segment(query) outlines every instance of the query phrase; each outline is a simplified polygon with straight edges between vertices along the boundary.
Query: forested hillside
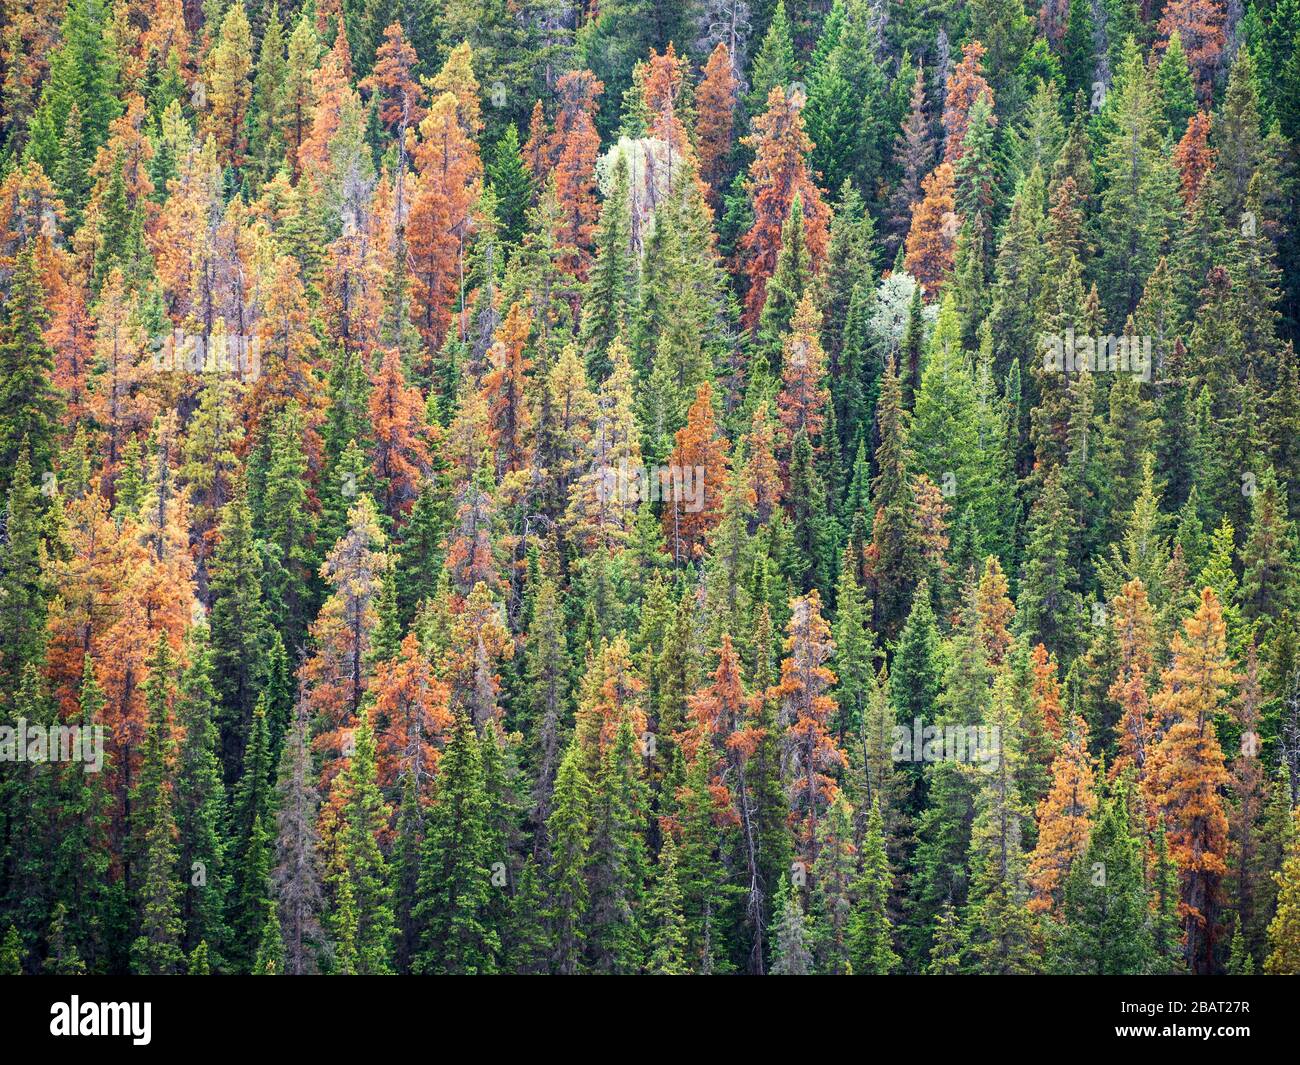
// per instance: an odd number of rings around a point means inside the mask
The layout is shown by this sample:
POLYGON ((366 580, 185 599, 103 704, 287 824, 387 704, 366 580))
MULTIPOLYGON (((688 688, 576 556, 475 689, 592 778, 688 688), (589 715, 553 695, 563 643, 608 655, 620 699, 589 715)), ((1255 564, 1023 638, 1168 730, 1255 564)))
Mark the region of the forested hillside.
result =
POLYGON ((0 970, 13 973, 1300 974, 1300 392, 1300 1, 1286 0, 886 0, 0 0, 0 970))

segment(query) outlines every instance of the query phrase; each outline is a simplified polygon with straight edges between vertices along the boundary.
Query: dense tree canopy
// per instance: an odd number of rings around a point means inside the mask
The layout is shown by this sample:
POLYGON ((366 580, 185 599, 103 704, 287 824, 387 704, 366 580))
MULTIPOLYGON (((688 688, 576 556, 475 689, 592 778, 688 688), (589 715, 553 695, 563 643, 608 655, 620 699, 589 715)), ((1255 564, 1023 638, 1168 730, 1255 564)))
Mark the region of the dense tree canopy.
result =
POLYGON ((1300 542, 1293 517, 1300 500, 1300 10, 1292 1, 1014 4, 841 1, 378 4, 257 0, 0 0, 0 934, 6 967, 32 973, 1300 973, 1300 542))

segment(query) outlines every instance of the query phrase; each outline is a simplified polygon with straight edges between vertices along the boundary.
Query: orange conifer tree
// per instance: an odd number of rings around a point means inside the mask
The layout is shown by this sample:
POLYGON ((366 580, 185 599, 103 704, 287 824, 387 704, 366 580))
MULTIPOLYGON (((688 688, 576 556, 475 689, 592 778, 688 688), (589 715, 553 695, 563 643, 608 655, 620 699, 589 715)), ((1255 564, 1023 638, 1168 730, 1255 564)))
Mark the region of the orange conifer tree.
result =
POLYGON ((688 413, 686 425, 675 434, 676 445, 669 458, 669 483, 663 486, 665 497, 662 522, 671 555, 679 562, 700 557, 704 553, 707 536, 721 518, 722 501, 728 474, 727 443, 719 432, 714 416, 711 385, 705 381, 699 387, 688 413))
POLYGON ((756 329, 766 297, 766 286, 775 269, 781 246, 781 231, 797 195, 802 205, 805 238, 812 270, 819 268, 827 246, 830 212, 814 182, 806 160, 812 146, 800 113, 805 100, 801 91, 773 87, 764 113, 753 121, 753 133, 743 142, 755 151, 748 184, 755 221, 740 243, 739 254, 749 285, 746 295, 743 322, 746 328, 756 329))
POLYGON ((806 596, 792 600, 779 682, 773 692, 780 701, 781 719, 788 723, 785 738, 788 760, 791 767, 790 802, 801 853, 810 863, 816 859, 817 829, 821 816, 840 791, 835 774, 846 765, 846 758, 828 729, 837 707, 829 693, 837 678, 827 664, 834 650, 829 623, 822 617, 820 596, 815 588, 806 596))
POLYGON ((411 285, 411 316, 430 354, 440 349, 451 325, 453 308, 463 277, 464 253, 470 234, 472 209, 479 197, 482 169, 477 147, 458 119, 458 97, 446 91, 435 98, 419 128, 420 137, 413 156, 417 175, 406 231, 411 285))
POLYGON ((1033 675, 1033 696, 1045 731, 1055 741, 1061 739, 1064 714, 1061 701, 1061 689, 1058 677, 1058 665, 1054 656, 1049 653, 1045 645, 1038 643, 1031 652, 1031 667, 1033 675))
POLYGON ((1119 666, 1107 695, 1120 706, 1120 715, 1116 725, 1118 753, 1112 767, 1112 774, 1119 774, 1130 766, 1135 769, 1139 783, 1144 780, 1153 739, 1149 685, 1154 662, 1154 617, 1143 582, 1137 578, 1126 583, 1111 603, 1112 618, 1119 649, 1119 666))
POLYGON ((735 820, 734 798, 729 781, 735 779, 739 754, 737 744, 743 749, 744 741, 735 739, 736 734, 746 727, 747 699, 743 688, 739 658, 730 635, 724 632, 718 654, 718 664, 708 684, 688 697, 688 713, 689 727, 682 739, 683 751, 689 761, 693 761, 702 745, 709 746, 711 787, 716 806, 730 822, 735 820))
POLYGON ((1236 679, 1227 650, 1227 634, 1221 604, 1212 589, 1205 588, 1197 608, 1173 639, 1173 656, 1153 705, 1165 731, 1153 753, 1144 786, 1149 807, 1163 815, 1168 831, 1169 849, 1179 868, 1181 893, 1180 911, 1186 932, 1185 955, 1190 968, 1202 972, 1209 970, 1214 942, 1215 914, 1220 898, 1220 884, 1226 871, 1227 823, 1223 792, 1229 780, 1212 717, 1224 708, 1236 679))
POLYGON ((550 136, 546 153, 554 168, 555 186, 562 217, 558 238, 565 250, 563 261, 565 267, 578 281, 585 281, 591 262, 595 230, 599 217, 599 206, 596 196, 595 164, 600 144, 594 121, 603 84, 589 71, 581 70, 565 73, 557 83, 558 110, 554 129, 550 136))
POLYGON ((401 357, 396 348, 386 350, 369 397, 370 426, 373 438, 372 465, 379 484, 381 510, 395 520, 409 511, 432 464, 428 441, 429 434, 424 403, 418 390, 406 383, 401 357))
POLYGON ((707 60, 695 96, 698 117, 695 131, 700 177, 707 187, 707 201, 716 210, 719 205, 728 157, 733 146, 734 124, 738 87, 732 60, 725 43, 720 41, 707 60))
POLYGON ((971 111, 977 99, 984 97, 992 108, 994 92, 984 76, 982 59, 986 52, 985 46, 976 39, 964 45, 962 58, 948 78, 942 120, 944 135, 944 162, 955 166, 962 154, 971 111))
POLYGON ((1189 119, 1187 128, 1174 153, 1174 161, 1180 176, 1180 190, 1185 204, 1190 208, 1202 184, 1212 169, 1214 152, 1208 144, 1212 118, 1208 111, 1201 111, 1189 119))
POLYGON ((379 103, 379 118, 385 129, 395 133, 401 128, 417 128, 425 114, 425 90, 413 74, 418 59, 415 49, 407 39, 399 22, 394 22, 385 29, 383 42, 377 50, 375 63, 371 74, 360 83, 362 88, 378 97, 379 103))
POLYGON ((937 299, 945 278, 952 268, 959 222, 955 212, 953 166, 945 161, 922 181, 923 199, 913 205, 911 225, 905 242, 905 268, 922 284, 927 300, 937 299))
POLYGON ((1081 716, 1076 714, 1064 736, 1052 765, 1052 782, 1048 793, 1039 804, 1037 812, 1039 834, 1037 844, 1029 862, 1028 877, 1032 893, 1028 907, 1035 912, 1053 912, 1059 906, 1066 879, 1075 861, 1087 848, 1096 801, 1092 760, 1088 750, 1088 729, 1081 716))
POLYGON ((1164 6, 1158 29, 1159 33, 1158 48, 1163 51, 1174 33, 1178 33, 1201 98, 1207 100, 1213 88, 1213 80, 1226 42, 1225 33, 1226 15, 1224 5, 1218 0, 1170 0, 1164 6))
POLYGON ((825 384, 826 358, 820 339, 821 318, 811 289, 805 293, 797 306, 790 330, 784 340, 782 360, 782 386, 777 405, 783 432, 783 452, 788 455, 793 438, 802 430, 813 440, 822 432, 829 392, 825 384))

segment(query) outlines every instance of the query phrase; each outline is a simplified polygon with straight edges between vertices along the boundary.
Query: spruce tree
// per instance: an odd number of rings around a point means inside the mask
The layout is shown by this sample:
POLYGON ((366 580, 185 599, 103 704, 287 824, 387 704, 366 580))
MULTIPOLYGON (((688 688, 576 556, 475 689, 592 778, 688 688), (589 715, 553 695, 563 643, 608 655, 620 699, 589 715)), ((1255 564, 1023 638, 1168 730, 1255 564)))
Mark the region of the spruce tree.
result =
POLYGON ((151 660, 147 689, 148 719, 139 779, 133 797, 133 806, 141 812, 138 824, 139 878, 136 890, 139 934, 130 948, 133 973, 167 975, 178 973, 183 962, 181 943, 185 930, 180 916, 181 884, 177 877, 176 825, 171 784, 173 769, 172 705, 174 697, 176 659, 165 634, 160 634, 151 660))
POLYGON ((55 357, 45 337, 50 320, 45 294, 37 268, 34 243, 30 241, 19 251, 0 316, 0 491, 8 492, 22 451, 27 453, 32 468, 40 475, 52 472, 53 451, 60 410, 58 395, 52 384, 55 357))
POLYGON ((439 764, 434 801, 427 818, 418 889, 418 900, 414 915, 420 934, 420 948, 413 967, 417 973, 473 974, 494 972, 498 963, 500 944, 498 933, 489 923, 491 862, 497 859, 489 853, 489 802, 485 787, 480 744, 466 715, 460 712, 439 764))
POLYGON ((879 801, 875 799, 872 803, 861 848, 861 868, 853 889, 854 901, 848 929, 848 957, 854 973, 860 975, 887 975, 897 968, 900 961, 892 946, 892 923, 889 904, 893 886, 879 801))

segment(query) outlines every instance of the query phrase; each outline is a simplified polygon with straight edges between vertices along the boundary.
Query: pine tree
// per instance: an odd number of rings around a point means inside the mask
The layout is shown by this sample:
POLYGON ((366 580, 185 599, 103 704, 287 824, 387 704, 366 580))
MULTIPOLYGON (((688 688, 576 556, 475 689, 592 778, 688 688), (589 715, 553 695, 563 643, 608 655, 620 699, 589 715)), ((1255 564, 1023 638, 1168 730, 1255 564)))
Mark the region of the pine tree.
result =
POLYGON ((604 381, 612 368, 607 355, 609 347, 617 337, 627 335, 630 327, 629 311, 633 303, 635 264, 633 257, 629 164, 626 152, 619 152, 612 172, 610 189, 601 211, 600 223, 595 235, 596 257, 583 301, 582 333, 587 351, 587 369, 593 380, 604 381))
POLYGON ((580 971, 586 938, 587 912, 590 898, 585 874, 591 843, 591 784, 583 768, 580 746, 575 742, 570 744, 561 762, 556 779, 547 828, 551 847, 551 863, 548 876, 550 907, 548 917, 554 952, 551 961, 551 972, 562 975, 574 975, 580 971))
POLYGON ((335 831, 335 863, 329 874, 337 893, 339 883, 346 880, 357 911, 356 925, 348 930, 354 955, 354 971, 360 975, 390 974, 394 929, 388 863, 379 846, 379 834, 388 832, 390 813, 377 784, 375 742, 368 711, 363 709, 353 736, 354 750, 343 773, 336 778, 335 791, 342 787, 341 804, 341 816, 335 831))
POLYGON ((922 182, 922 198, 913 204, 911 220, 905 245, 904 263, 908 273, 915 277, 929 298, 937 298, 953 265, 958 224, 954 194, 954 171, 951 163, 945 161, 937 166, 922 182))
POLYGON ((1300 971, 1300 901, 1297 897, 1300 892, 1300 815, 1294 815, 1290 841, 1281 870, 1275 875, 1279 890, 1276 912, 1268 928, 1270 952, 1264 964, 1264 973, 1271 975, 1293 975, 1300 971))
POLYGON ((1131 820, 1127 792, 1123 789, 1106 801, 1090 834, 1086 851, 1082 851, 1065 881, 1060 925, 1053 932, 1049 948, 1052 964, 1064 972, 1138 975, 1150 972, 1154 957, 1147 892, 1143 877, 1141 846, 1131 820))
POLYGON ((323 944, 319 918, 323 900, 316 827, 318 803, 310 758, 309 722, 304 699, 297 700, 293 724, 283 746, 277 784, 277 831, 275 849, 275 865, 272 871, 273 899, 284 945, 284 972, 290 975, 302 975, 316 972, 317 952, 323 944))
POLYGON ((769 934, 772 944, 772 959, 770 971, 772 975, 808 975, 812 972, 813 958, 809 948, 806 921, 798 891, 791 889, 784 875, 778 886, 774 901, 773 925, 769 934))
POLYGON ((802 94, 773 85, 766 99, 766 111, 753 121, 753 133, 741 143, 754 149, 755 156, 750 168, 749 190, 753 206, 754 223, 739 243, 748 282, 744 320, 745 327, 756 330, 766 299, 768 282, 775 270, 781 247, 781 234, 796 198, 801 206, 803 239, 807 246, 811 269, 818 269, 826 249, 830 213, 804 161, 811 145, 800 116, 802 94))
POLYGON ((229 957, 242 969, 252 968, 270 905, 271 829, 274 807, 269 733, 264 705, 260 703, 254 712, 246 743, 243 771, 232 793, 230 837, 232 882, 230 922, 232 935, 229 957))
POLYGON ((31 465, 39 475, 50 472, 60 405, 52 383, 55 356, 45 338, 50 318, 44 289, 37 267, 34 242, 28 242, 18 255, 0 318, 0 467, 0 488, 7 493, 21 452, 26 449, 31 465))
POLYGON ((1082 619, 1083 607, 1076 588, 1078 580, 1071 553, 1071 529, 1073 524, 1061 470, 1055 467, 1048 475, 1039 497, 1035 502, 1029 516, 1024 564, 1017 603, 1017 627, 1034 643, 1040 642, 1062 659, 1070 660, 1077 648, 1075 635, 1078 625, 1072 619, 1082 619))
POLYGON ((424 973, 490 973, 496 969, 500 947, 499 931, 486 922, 491 893, 490 866, 496 859, 489 851, 489 804, 485 786, 480 743, 467 716, 459 712, 448 743, 440 760, 434 802, 428 817, 414 917, 420 930, 420 949, 413 970, 424 973))
POLYGON ((653 921, 652 944, 646 970, 653 975, 684 975, 690 972, 685 955, 685 930, 681 907, 681 893, 677 878, 676 845, 670 833, 665 839, 659 856, 656 885, 650 907, 650 915, 653 921))
POLYGON ((1113 320, 1121 320, 1136 308, 1145 278, 1151 273, 1176 228, 1177 206, 1173 169, 1161 146, 1158 109, 1152 106, 1153 92, 1136 43, 1126 41, 1115 76, 1114 102, 1106 101, 1114 124, 1101 151, 1100 162, 1104 185, 1097 225, 1103 248, 1099 268, 1105 307, 1113 320))
POLYGON ((604 753, 594 785, 591 845, 589 864, 590 902, 587 914, 589 932, 587 942, 593 972, 614 974, 636 973, 642 964, 646 931, 640 922, 648 871, 643 830, 648 806, 647 790, 641 776, 639 753, 630 720, 625 716, 619 723, 612 743, 604 753))
POLYGON ((176 827, 171 782, 174 747, 172 724, 176 659, 164 633, 160 634, 150 666, 147 684, 148 720, 140 776, 132 801, 140 811, 139 838, 141 873, 137 891, 140 933, 131 948, 133 972, 167 976, 179 972, 183 959, 181 944, 184 929, 180 916, 180 886, 176 876, 176 827))
POLYGON ((262 595, 261 575, 262 565, 254 535, 252 515, 246 496, 241 492, 223 508, 218 542, 212 557, 209 588, 213 600, 209 621, 211 633, 212 679, 220 699, 218 718, 225 778, 233 782, 244 755, 244 744, 264 678, 260 667, 269 648, 270 632, 262 595))
POLYGON ((1000 674, 994 684, 986 723, 997 747, 986 754, 983 777, 978 786, 968 859, 971 872, 970 894, 965 925, 968 930, 967 951, 971 968, 980 973, 1032 973, 1039 967, 1033 925, 1028 905, 1029 893, 1022 843, 1025 811, 1015 781, 1021 754, 1008 673, 1000 674))
POLYGON ((1173 659, 1153 704, 1169 725, 1152 757, 1152 765, 1146 781, 1149 804, 1164 815, 1169 831, 1169 851, 1179 868, 1186 962, 1195 971, 1208 970, 1213 943, 1213 922, 1220 900, 1220 883, 1226 871, 1227 823, 1220 790, 1229 782, 1213 719, 1236 680, 1226 648, 1226 629, 1219 600, 1211 589, 1205 588, 1195 613, 1187 618, 1173 642, 1173 659))
POLYGON ((235 3, 224 13, 207 68, 209 108, 205 116, 205 131, 214 137, 217 144, 219 163, 237 170, 244 164, 247 145, 247 123, 253 88, 250 79, 253 63, 251 30, 243 3, 235 3))
POLYGON ((817 857, 820 818, 833 803, 838 792, 835 776, 847 760, 828 731, 837 705, 828 693, 836 679, 827 664, 835 650, 828 625, 822 616, 820 594, 814 589, 806 596, 792 600, 784 647, 787 656, 781 661, 781 678, 773 693, 780 699, 783 719, 790 723, 785 735, 788 762, 795 770, 789 784, 791 817, 797 828, 801 854, 809 864, 817 857))
POLYGON ((16 457, 5 517, 5 540, 0 546, 0 680, 4 681, 7 702, 18 691, 24 671, 30 665, 40 665, 45 653, 47 606, 50 589, 41 572, 43 556, 41 507, 39 491, 33 483, 31 467, 25 447, 16 457))
POLYGON ((213 659, 204 628, 193 629, 188 650, 189 664, 182 677, 177 716, 185 734, 178 755, 175 793, 176 820, 180 845, 178 871, 188 884, 181 906, 181 916, 185 929, 182 946, 190 954, 202 943, 220 958, 221 947, 226 942, 225 909, 229 883, 226 862, 226 802, 218 751, 218 736, 215 724, 217 699, 213 676, 213 659))
POLYGON ((861 849, 862 859, 860 872, 854 887, 855 900, 848 930, 848 955, 853 973, 861 975, 887 975, 896 969, 900 961, 892 946, 892 922, 889 911, 889 902, 893 887, 879 800, 873 800, 861 849))

